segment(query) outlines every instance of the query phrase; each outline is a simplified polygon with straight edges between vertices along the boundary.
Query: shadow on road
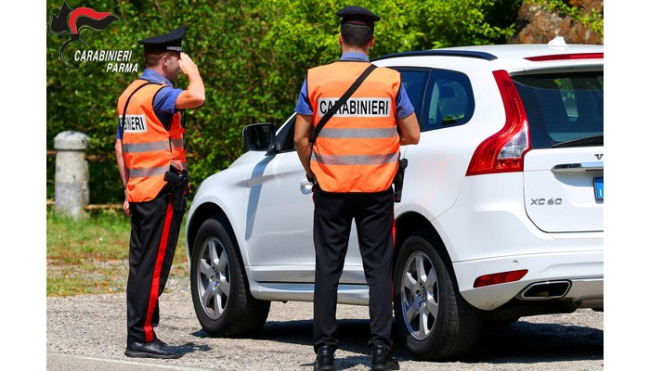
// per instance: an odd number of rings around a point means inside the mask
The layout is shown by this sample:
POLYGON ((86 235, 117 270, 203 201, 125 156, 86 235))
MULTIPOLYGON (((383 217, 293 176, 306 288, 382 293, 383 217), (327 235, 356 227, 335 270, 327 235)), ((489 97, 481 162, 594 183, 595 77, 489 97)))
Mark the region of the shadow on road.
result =
MULTIPOLYGON (((604 333, 601 329, 571 325, 540 323, 532 323, 521 320, 509 325, 484 327, 474 351, 467 357, 459 361, 470 363, 522 363, 529 364, 553 362, 591 360, 604 360, 604 333)), ((345 357, 358 359, 342 360, 341 366, 367 361, 368 350, 367 343, 369 336, 369 324, 367 319, 341 319, 339 323, 339 349, 360 354, 359 356, 345 357)), ((299 320, 297 321, 269 321, 255 338, 286 343, 304 345, 312 345, 312 320, 299 320)), ((401 344, 397 343, 394 354, 398 360, 415 360, 401 344)), ((204 331, 197 331, 194 336, 207 337, 204 331)))

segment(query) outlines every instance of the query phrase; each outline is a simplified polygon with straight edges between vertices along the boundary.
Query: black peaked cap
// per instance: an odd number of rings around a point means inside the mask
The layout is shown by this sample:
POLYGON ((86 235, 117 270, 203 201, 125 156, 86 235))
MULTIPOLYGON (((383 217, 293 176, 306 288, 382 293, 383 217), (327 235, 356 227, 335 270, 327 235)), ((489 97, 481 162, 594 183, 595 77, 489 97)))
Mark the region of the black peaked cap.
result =
POLYGON ((144 51, 146 52, 169 51, 182 52, 182 41, 185 35, 185 28, 181 26, 170 32, 166 34, 152 37, 145 39, 139 41, 139 43, 144 45, 144 51))
POLYGON ((367 9, 360 6, 347 6, 336 13, 336 15, 342 18, 341 25, 348 23, 354 24, 367 25, 374 28, 374 23, 380 20, 380 17, 375 14, 367 9))

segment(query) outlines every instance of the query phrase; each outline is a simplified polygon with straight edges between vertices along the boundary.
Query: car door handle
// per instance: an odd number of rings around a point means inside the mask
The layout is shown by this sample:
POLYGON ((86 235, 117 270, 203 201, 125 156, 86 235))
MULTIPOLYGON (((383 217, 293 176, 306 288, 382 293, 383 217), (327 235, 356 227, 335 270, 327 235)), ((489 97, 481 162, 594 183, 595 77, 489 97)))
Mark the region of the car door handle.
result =
POLYGON ((579 163, 559 164, 553 167, 552 172, 556 173, 569 172, 597 171, 600 171, 604 170, 604 165, 602 161, 598 162, 589 162, 579 163))
POLYGON ((309 194, 313 193, 313 184, 306 179, 303 179, 300 183, 300 188, 302 193, 305 194, 309 194))

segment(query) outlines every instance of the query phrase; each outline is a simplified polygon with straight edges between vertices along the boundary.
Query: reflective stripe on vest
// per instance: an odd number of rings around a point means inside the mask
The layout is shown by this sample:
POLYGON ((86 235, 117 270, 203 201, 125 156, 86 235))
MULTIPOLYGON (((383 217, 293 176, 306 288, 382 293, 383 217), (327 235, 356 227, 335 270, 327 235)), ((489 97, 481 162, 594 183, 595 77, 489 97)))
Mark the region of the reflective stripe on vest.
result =
MULTIPOLYGON (((399 72, 384 68, 377 68, 367 78, 356 91, 327 122, 313 145, 310 166, 316 177, 320 188, 329 192, 357 192, 368 193, 384 191, 390 187, 398 167, 399 153, 399 138, 395 116, 396 112, 396 97, 401 83, 399 72)), ((308 96, 314 113, 313 118, 314 127, 356 79, 368 66, 368 62, 336 62, 309 70, 307 77, 308 96)))
POLYGON ((164 177, 165 172, 170 170, 169 166, 162 166, 164 167, 150 168, 141 168, 131 169, 129 174, 131 178, 136 178, 151 177, 163 175, 164 177))
POLYGON ((393 128, 365 129, 360 128, 340 129, 333 129, 323 128, 319 134, 319 138, 392 138, 398 135, 397 132, 397 127, 393 128))
POLYGON ((129 179, 127 185, 127 198, 129 202, 145 202, 154 199, 165 185, 164 175, 170 168, 172 161, 178 162, 184 166, 187 162, 183 142, 184 129, 180 122, 180 113, 175 113, 168 131, 165 126, 158 118, 153 109, 153 101, 155 96, 163 86, 158 84, 143 85, 148 83, 144 80, 136 80, 123 92, 118 101, 117 113, 123 126, 122 147, 125 164, 129 172, 129 179), (131 95, 125 114, 124 106, 131 95))
POLYGON ((323 155, 312 153, 312 161, 316 161, 322 164, 329 165, 369 165, 388 164, 397 161, 399 157, 398 153, 378 155, 350 155, 346 156, 336 155, 323 155))
POLYGON ((172 139, 163 141, 147 143, 143 143, 123 144, 123 151, 125 152, 132 153, 139 152, 162 151, 166 150, 175 151, 179 151, 183 150, 183 139, 172 139))
POLYGON ((123 144, 123 152, 128 153, 147 152, 154 151, 158 151, 171 150, 170 145, 170 141, 158 141, 160 142, 143 143, 123 144))

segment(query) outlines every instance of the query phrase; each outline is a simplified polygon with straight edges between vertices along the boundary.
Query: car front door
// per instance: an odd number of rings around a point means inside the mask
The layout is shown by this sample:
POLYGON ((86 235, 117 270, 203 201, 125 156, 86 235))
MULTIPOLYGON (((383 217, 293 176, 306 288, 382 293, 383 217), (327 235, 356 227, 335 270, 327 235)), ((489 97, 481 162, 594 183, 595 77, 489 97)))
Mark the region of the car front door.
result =
MULTIPOLYGON (((251 272, 255 281, 262 282, 275 282, 314 283, 315 255, 313 240, 313 215, 314 207, 311 189, 306 180, 305 173, 293 145, 293 128, 295 121, 295 114, 278 130, 275 150, 270 152, 254 168, 248 181, 249 193, 246 223, 246 239, 251 272)), ((365 284, 365 280, 356 238, 356 230, 352 230, 351 241, 345 264, 345 271, 341 278, 341 283, 365 284)))

